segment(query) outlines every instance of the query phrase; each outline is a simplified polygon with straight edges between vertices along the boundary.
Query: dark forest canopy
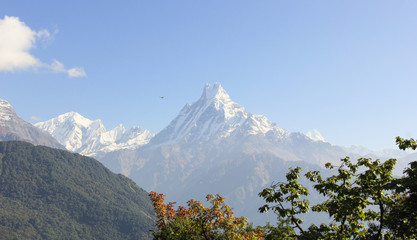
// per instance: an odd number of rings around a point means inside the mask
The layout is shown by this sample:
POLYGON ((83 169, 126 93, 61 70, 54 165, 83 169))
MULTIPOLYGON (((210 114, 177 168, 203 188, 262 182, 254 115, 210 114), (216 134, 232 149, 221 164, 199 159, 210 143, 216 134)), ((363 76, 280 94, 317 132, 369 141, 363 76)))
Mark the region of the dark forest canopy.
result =
POLYGON ((0 207, 0 237, 5 239, 151 239, 150 229, 154 229, 155 217, 152 206, 147 193, 129 179, 119 174, 114 174, 96 160, 66 151, 54 149, 42 146, 37 146, 24 142, 0 142, 0 207))

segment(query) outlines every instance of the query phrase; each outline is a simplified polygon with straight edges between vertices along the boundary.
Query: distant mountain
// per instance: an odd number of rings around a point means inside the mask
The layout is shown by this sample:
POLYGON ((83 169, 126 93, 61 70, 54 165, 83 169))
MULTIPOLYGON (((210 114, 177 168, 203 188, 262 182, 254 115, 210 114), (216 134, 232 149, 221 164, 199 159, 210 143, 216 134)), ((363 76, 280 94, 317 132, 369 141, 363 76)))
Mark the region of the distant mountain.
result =
POLYGON ((259 224, 266 216, 260 216, 257 212, 258 207, 262 205, 262 201, 257 195, 264 187, 268 186, 274 181, 281 181, 285 179, 285 174, 290 166, 300 166, 306 169, 319 169, 327 162, 337 162, 348 154, 344 149, 323 141, 318 141, 301 133, 292 133, 279 127, 264 116, 249 113, 240 105, 232 101, 220 84, 206 85, 200 98, 191 105, 187 104, 170 124, 153 138, 145 145, 135 150, 124 150, 111 152, 100 158, 103 163, 115 171, 123 173, 142 185, 146 189, 165 193, 170 201, 184 202, 193 198, 201 199, 208 193, 220 193, 230 200, 230 205, 234 207, 237 213, 248 217, 259 224))
POLYGON ((412 161, 417 161, 417 152, 414 151, 402 157, 397 159, 397 163, 393 172, 394 175, 398 176, 402 176, 406 168, 410 167, 409 163, 414 162, 412 161))
POLYGON ((87 156, 94 156, 100 153, 109 152, 124 149, 134 149, 148 143, 149 141, 154 135, 147 130, 143 130, 139 127, 134 127, 126 130, 122 124, 107 132, 100 119, 93 121, 86 118, 75 112, 70 112, 44 122, 41 122, 34 124, 39 128, 49 133, 54 137, 70 151, 77 152, 87 156))
POLYGON ((357 145, 353 145, 348 147, 343 147, 344 149, 350 153, 357 154, 363 157, 378 159, 383 159, 385 160, 391 158, 403 158, 409 154, 410 153, 397 149, 384 149, 377 151, 371 150, 363 146, 357 145))
POLYGON ((30 123, 23 120, 18 116, 11 105, 7 101, 0 99, 0 141, 14 140, 18 140, 30 142, 37 145, 43 145, 51 147, 64 149, 64 147, 49 134, 41 130, 34 126, 30 123))
POLYGON ((314 129, 306 133, 306 136, 312 140, 314 141, 318 141, 327 142, 318 130, 314 129))
POLYGON ((27 142, 0 142, 0 239, 151 239, 150 229, 154 229, 154 211, 147 193, 129 179, 123 176, 112 173, 96 160, 62 150, 54 149, 42 146, 34 146, 27 142))

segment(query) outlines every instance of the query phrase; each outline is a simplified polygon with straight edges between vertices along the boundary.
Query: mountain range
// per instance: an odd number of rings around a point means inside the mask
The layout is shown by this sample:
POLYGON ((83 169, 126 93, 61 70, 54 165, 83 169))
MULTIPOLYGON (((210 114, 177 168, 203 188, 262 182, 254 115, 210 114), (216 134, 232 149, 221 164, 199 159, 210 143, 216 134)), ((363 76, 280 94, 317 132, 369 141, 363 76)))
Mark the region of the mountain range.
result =
MULTIPOLYGON (((168 126, 155 135, 138 127, 127 130, 121 125, 107 132, 100 120, 91 121, 74 112, 63 114, 48 121, 37 123, 37 127, 53 136, 69 150, 96 158, 113 171, 129 177, 145 189, 165 193, 168 200, 183 203, 191 199, 202 200, 207 193, 218 193, 224 196, 235 209, 237 214, 243 215, 260 224, 265 220, 265 216, 260 216, 256 209, 264 203, 256 194, 273 182, 285 180, 285 175, 289 167, 300 166, 306 170, 316 169, 323 170, 322 166, 327 162, 338 163, 340 158, 347 156, 354 158, 366 155, 370 157, 381 157, 381 153, 368 151, 364 148, 356 146, 344 147, 333 145, 325 140, 318 130, 313 130, 305 134, 297 132, 290 132, 279 127, 264 116, 247 112, 244 107, 234 102, 220 84, 206 85, 200 98, 192 104, 186 104, 168 126)), ((388 154, 401 155, 401 151, 392 151, 388 154)))
POLYGON ((305 169, 318 169, 327 162, 336 162, 348 154, 342 147, 334 146, 319 139, 313 139, 301 133, 292 133, 279 127, 264 116, 247 112, 243 107, 233 101, 220 84, 205 85, 201 97, 194 103, 185 105, 174 120, 146 144, 136 149, 128 149, 110 152, 99 158, 106 166, 131 178, 146 189, 165 193, 170 201, 184 203, 190 199, 203 199, 206 193, 219 193, 227 198, 238 214, 247 216, 258 224, 266 218, 257 214, 257 208, 262 205, 262 201, 258 196, 258 192, 274 181, 283 181, 289 166, 301 166, 305 169))
POLYGON ((133 149, 148 143, 149 141, 154 135, 147 130, 143 130, 139 127, 133 127, 127 130, 126 130, 122 124, 111 130, 107 131, 100 120, 92 121, 75 112, 70 112, 44 122, 35 123, 35 126, 42 130, 47 132, 57 139, 57 140, 69 150, 75 152, 88 156, 94 156, 100 153, 109 152, 124 149, 133 149))

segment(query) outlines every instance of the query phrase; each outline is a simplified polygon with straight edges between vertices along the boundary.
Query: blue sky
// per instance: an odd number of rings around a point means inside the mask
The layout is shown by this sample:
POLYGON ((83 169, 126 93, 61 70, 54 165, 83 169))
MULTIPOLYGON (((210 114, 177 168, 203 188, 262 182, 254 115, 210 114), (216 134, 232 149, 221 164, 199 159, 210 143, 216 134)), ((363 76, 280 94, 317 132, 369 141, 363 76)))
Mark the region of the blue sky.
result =
POLYGON ((75 111, 91 119, 101 119, 108 130, 121 123, 128 127, 138 125, 155 133, 161 130, 172 120, 186 103, 191 103, 199 98, 205 83, 220 82, 234 101, 254 113, 264 115, 281 127, 291 131, 305 132, 317 128, 330 143, 342 145, 360 144, 374 149, 394 147, 395 136, 417 137, 417 5, 417 1, 323 1, 290 1, 200 0, 180 1, 28 1, 2 0, 0 11, 0 98, 9 101, 23 119, 33 122, 38 118, 43 121, 69 111, 75 111), (6 57, 11 44, 19 51, 13 64, 6 57), (6 34, 5 26, 22 29, 16 35, 6 34))

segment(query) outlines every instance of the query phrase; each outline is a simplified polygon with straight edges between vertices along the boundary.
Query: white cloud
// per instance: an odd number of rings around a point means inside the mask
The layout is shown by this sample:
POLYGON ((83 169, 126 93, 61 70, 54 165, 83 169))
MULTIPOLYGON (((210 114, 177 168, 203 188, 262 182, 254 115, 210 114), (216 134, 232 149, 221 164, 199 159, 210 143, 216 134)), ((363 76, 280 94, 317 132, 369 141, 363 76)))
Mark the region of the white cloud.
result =
POLYGON ((59 60, 54 60, 50 66, 51 69, 55 72, 66 72, 66 70, 64 64, 58 61, 59 60))
POLYGON ((68 69, 59 61, 55 60, 50 64, 46 64, 42 62, 30 53, 30 50, 36 47, 37 40, 44 42, 49 42, 57 32, 57 30, 52 34, 46 30, 34 31, 17 17, 9 16, 5 16, 4 19, 0 19, 0 71, 7 71, 12 72, 18 70, 23 70, 29 68, 37 69, 42 68, 46 68, 58 73, 67 73, 69 77, 85 77, 86 75, 84 69, 79 67, 68 69))
POLYGON ((37 37, 43 39, 41 38, 50 39, 51 37, 51 33, 50 35, 49 31, 45 30, 40 30, 40 31, 36 33, 36 35, 37 37))
MULTIPOLYGON (((0 19, 0 71, 14 71, 20 69, 24 69, 30 67, 34 67, 40 64, 40 61, 30 54, 29 50, 35 46, 36 37, 38 33, 32 30, 22 22, 16 17, 11 17, 5 16, 4 19, 0 19)), ((46 32, 42 31, 43 36, 46 32)))
POLYGON ((40 121, 41 118, 36 116, 32 116, 31 119, 34 121, 40 121))
POLYGON ((70 78, 77 77, 84 77, 87 75, 82 67, 75 67, 70 69, 66 69, 63 63, 59 62, 58 60, 54 60, 50 65, 49 68, 56 72, 60 73, 63 72, 67 73, 70 78))
POLYGON ((86 74, 83 68, 79 67, 74 67, 76 68, 72 68, 68 70, 68 73, 69 77, 85 77, 86 75, 86 74))

